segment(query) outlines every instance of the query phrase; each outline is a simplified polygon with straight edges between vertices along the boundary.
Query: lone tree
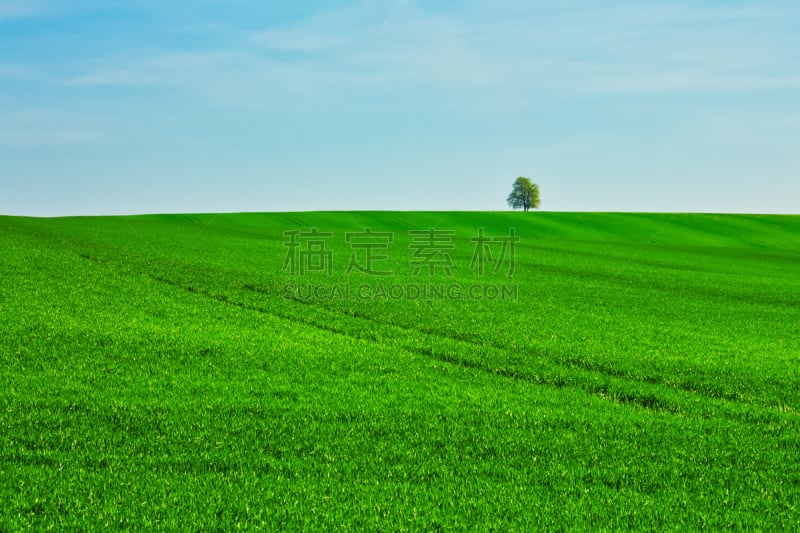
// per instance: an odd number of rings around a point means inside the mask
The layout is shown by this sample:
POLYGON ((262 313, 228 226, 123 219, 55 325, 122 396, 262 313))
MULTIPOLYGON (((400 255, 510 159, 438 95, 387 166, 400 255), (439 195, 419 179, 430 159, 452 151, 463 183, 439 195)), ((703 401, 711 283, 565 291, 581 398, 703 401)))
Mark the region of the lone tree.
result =
POLYGON ((515 181, 511 192, 507 200, 509 206, 514 209, 523 208, 525 212, 532 208, 538 208, 540 204, 540 194, 538 185, 531 182, 529 178, 525 177, 518 177, 515 181))

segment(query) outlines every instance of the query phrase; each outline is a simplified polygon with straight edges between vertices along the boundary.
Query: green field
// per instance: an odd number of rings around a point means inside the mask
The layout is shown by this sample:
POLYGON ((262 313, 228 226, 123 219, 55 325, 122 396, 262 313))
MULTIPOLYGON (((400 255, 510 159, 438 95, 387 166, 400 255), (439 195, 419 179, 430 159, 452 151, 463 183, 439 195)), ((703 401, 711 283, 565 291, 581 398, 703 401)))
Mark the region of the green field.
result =
POLYGON ((119 527, 365 529, 647 529, 800 529, 800 216, 653 214, 356 212, 39 219, 0 217, 0 530, 119 527), (293 272, 286 232, 312 228, 333 234, 324 244, 330 271, 293 272), (472 266, 479 227, 489 236, 519 235, 514 258, 480 276, 472 266), (392 236, 373 268, 392 275, 345 271, 364 249, 354 248, 346 233, 366 228, 392 236), (442 265, 413 274, 422 252, 412 231, 432 228, 454 232, 434 257, 452 259, 451 276, 442 265), (445 285, 445 292, 419 297, 409 288, 445 285))

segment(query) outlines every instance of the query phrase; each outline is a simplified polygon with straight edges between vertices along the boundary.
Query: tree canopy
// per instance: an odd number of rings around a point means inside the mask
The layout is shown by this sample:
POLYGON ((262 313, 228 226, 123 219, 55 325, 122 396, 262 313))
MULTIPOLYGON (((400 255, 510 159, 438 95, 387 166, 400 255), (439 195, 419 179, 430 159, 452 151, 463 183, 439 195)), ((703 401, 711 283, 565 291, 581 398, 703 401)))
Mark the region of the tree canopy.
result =
POLYGON ((532 208, 538 208, 540 204, 540 193, 538 185, 534 183, 527 177, 518 177, 515 181, 511 192, 507 200, 509 206, 514 209, 522 208, 526 212, 532 208))

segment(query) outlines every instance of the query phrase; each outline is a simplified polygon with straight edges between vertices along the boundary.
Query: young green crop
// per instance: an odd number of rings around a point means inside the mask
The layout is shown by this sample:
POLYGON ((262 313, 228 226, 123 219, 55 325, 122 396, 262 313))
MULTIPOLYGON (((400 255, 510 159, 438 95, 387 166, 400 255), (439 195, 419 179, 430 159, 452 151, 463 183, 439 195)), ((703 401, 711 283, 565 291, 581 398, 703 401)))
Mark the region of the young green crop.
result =
POLYGON ((157 527, 194 529, 247 527, 425 529, 439 528, 792 529, 800 528, 800 363, 800 218, 774 216, 544 213, 384 213, 357 212, 36 219, 0 217, 0 530, 35 528, 157 527), (288 231, 329 232, 331 271, 290 272, 287 267, 288 231), (480 227, 491 237, 518 235, 512 276, 505 267, 481 276, 471 268, 480 227), (414 273, 416 229, 452 231, 450 276, 442 268, 414 273), (347 270, 355 252, 346 235, 367 229, 393 235, 374 266, 389 277, 347 270), (429 299, 409 296, 409 287, 515 287, 508 298, 447 294, 429 299), (330 288, 363 289, 363 297, 325 292, 330 288), (407 292, 381 297, 395 285, 407 292))

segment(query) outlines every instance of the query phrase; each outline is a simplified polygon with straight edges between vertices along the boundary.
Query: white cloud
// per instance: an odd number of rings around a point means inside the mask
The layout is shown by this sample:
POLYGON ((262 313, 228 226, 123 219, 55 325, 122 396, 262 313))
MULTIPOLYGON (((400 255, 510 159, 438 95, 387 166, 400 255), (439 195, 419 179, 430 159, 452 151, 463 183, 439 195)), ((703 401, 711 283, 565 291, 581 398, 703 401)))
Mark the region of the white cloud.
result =
POLYGON ((12 64, 4 65, 0 64, 0 79, 13 80, 28 80, 41 79, 41 74, 37 68, 24 65, 16 65, 12 64))
POLYGON ((252 36, 253 42, 272 50, 285 51, 308 52, 325 52, 334 49, 343 44, 343 40, 330 37, 315 32, 299 29, 301 30, 271 30, 257 33, 252 36))
POLYGON ((81 144, 93 144, 101 139, 97 132, 97 125, 96 121, 86 116, 69 113, 49 113, 38 111, 16 111, 0 94, 0 101, 4 104, 5 110, 0 111, 0 147, 22 148, 39 147, 50 147, 81 144))
POLYGON ((141 51, 136 53, 126 52, 104 61, 80 74, 73 76, 67 80, 70 85, 93 87, 121 86, 136 87, 189 84, 200 81, 192 74, 201 73, 212 77, 222 64, 229 60, 231 53, 214 51, 206 52, 175 52, 141 51))
POLYGON ((609 93, 657 95, 661 93, 756 92, 798 89, 800 60, 792 51, 791 32, 775 32, 776 26, 800 17, 797 9, 762 8, 756 4, 729 6, 660 5, 627 3, 554 8, 531 4, 517 5, 513 10, 496 3, 475 3, 469 11, 432 14, 411 1, 360 3, 343 9, 323 11, 294 23, 257 32, 239 30, 215 48, 189 51, 162 50, 116 51, 69 77, 69 84, 81 86, 174 86, 220 104, 275 107, 318 106, 336 97, 359 101, 359 95, 417 93, 421 104, 437 96, 476 107, 522 107, 535 104, 540 93, 582 96, 609 93))
POLYGON ((597 92, 752 91, 796 89, 800 62, 789 45, 795 44, 789 32, 776 32, 775 25, 800 16, 798 8, 781 9, 754 5, 693 7, 628 3, 588 7, 583 4, 572 8, 548 9, 537 6, 504 12, 494 1, 475 11, 449 15, 427 13, 410 2, 390 2, 378 13, 373 5, 361 4, 342 11, 327 12, 270 34, 269 45, 318 53, 317 57, 306 58, 298 67, 316 69, 321 73, 336 69, 349 72, 366 82, 440 86, 452 91, 491 88, 507 93, 532 94, 539 90, 575 93, 597 92))
POLYGON ((23 18, 40 15, 49 11, 49 6, 37 0, 0 0, 0 21, 23 18))

